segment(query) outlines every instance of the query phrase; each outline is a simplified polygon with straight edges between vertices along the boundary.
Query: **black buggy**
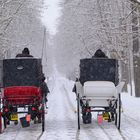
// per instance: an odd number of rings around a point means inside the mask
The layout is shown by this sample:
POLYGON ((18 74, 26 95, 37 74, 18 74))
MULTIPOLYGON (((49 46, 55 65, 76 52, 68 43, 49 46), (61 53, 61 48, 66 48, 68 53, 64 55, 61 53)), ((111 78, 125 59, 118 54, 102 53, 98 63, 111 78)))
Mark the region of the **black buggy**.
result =
POLYGON ((119 83, 118 70, 118 61, 114 59, 102 58, 93 58, 91 59, 81 59, 80 62, 80 76, 79 81, 75 82, 76 87, 77 97, 77 105, 78 125, 78 129, 80 129, 80 119, 82 114, 82 119, 84 124, 91 123, 92 121, 92 113, 90 112, 96 112, 97 114, 97 119, 99 124, 103 121, 114 122, 118 129, 120 129, 121 115, 121 98, 120 93, 122 89, 124 83, 122 82, 119 83))
POLYGON ((0 115, 2 115, 3 120, 0 125, 1 125, 0 128, 2 128, 2 122, 3 122, 5 128, 9 125, 12 120, 16 125, 20 119, 20 121, 23 127, 26 127, 30 125, 30 121, 32 120, 36 123, 38 120, 38 123, 42 123, 42 131, 44 131, 45 127, 44 103, 43 97, 43 93, 42 93, 40 88, 42 75, 42 68, 41 59, 33 58, 18 58, 14 59, 7 59, 3 60, 2 69, 2 83, 3 81, 2 94, 1 100, 2 102, 1 111, 0 115), (21 113, 22 115, 24 112, 25 116, 19 119, 19 115, 21 113))

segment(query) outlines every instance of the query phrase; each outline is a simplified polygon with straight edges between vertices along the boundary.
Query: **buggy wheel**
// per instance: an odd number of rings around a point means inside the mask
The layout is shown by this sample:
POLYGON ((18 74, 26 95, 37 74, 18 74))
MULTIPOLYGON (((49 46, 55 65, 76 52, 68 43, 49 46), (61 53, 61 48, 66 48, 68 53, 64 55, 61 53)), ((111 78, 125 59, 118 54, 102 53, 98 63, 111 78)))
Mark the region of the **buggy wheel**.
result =
POLYGON ((120 130, 121 116, 121 96, 119 92, 118 100, 116 104, 116 108, 115 119, 115 124, 118 129, 119 130, 120 130))
POLYGON ((42 132, 46 131, 45 130, 45 111, 44 104, 43 102, 42 109, 42 132))
POLYGON ((80 129, 80 102, 79 95, 78 93, 77 100, 77 115, 78 125, 78 129, 80 129))

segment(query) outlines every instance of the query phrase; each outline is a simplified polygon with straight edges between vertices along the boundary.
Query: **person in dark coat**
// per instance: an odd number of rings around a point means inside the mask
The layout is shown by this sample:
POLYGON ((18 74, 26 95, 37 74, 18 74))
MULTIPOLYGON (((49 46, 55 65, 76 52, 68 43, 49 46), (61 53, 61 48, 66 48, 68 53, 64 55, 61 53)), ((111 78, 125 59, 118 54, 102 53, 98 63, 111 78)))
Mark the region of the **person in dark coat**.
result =
POLYGON ((48 93, 50 92, 46 82, 45 81, 45 80, 46 79, 44 75, 41 80, 41 82, 40 87, 43 99, 43 100, 46 104, 47 100, 48 102, 47 97, 48 93))
POLYGON ((78 78, 76 78, 75 83, 73 87, 72 92, 76 93, 77 95, 76 86, 76 82, 78 82, 78 78))
POLYGON ((100 58, 98 57, 103 58, 108 58, 105 54, 101 49, 98 49, 95 53, 93 57, 91 58, 100 58))
MULTIPOLYGON (((46 78, 45 78, 44 74, 42 74, 41 79, 40 87, 42 98, 42 100, 45 104, 46 108, 48 108, 46 104, 47 100, 48 102, 47 97, 48 93, 50 92, 46 82, 45 81, 46 78)), ((42 122, 41 118, 41 114, 39 113, 38 115, 37 113, 38 123, 40 123, 42 122)), ((35 121, 36 124, 36 117, 34 121, 35 121)), ((40 79, 40 78, 39 77, 39 79, 40 79)))
POLYGON ((32 57, 34 56, 30 55, 30 52, 28 48, 24 48, 21 54, 17 54, 16 57, 32 57))

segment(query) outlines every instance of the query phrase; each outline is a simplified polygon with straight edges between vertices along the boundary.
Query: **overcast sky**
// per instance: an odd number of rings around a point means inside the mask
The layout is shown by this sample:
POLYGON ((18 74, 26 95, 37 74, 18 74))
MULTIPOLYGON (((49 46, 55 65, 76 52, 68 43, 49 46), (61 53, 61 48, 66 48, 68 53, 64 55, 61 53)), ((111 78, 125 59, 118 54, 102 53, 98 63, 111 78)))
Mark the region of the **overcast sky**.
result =
POLYGON ((47 28, 47 30, 49 30, 51 34, 55 34, 57 30, 57 26, 56 26, 58 23, 58 17, 60 17, 61 13, 61 7, 59 6, 59 2, 63 0, 46 0, 45 3, 45 8, 43 13, 42 20, 45 25, 47 28))

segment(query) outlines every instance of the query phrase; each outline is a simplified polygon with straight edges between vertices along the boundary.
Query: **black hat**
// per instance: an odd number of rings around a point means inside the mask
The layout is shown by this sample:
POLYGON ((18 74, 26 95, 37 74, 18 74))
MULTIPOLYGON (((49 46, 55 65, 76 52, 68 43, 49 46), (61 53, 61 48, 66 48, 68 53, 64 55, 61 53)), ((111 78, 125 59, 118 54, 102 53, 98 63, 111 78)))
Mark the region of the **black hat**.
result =
POLYGON ((99 49, 95 52, 94 56, 97 57, 105 57, 105 56, 104 52, 100 49, 99 49))
POLYGON ((24 54, 29 54, 30 53, 28 48, 24 48, 22 52, 24 54))

